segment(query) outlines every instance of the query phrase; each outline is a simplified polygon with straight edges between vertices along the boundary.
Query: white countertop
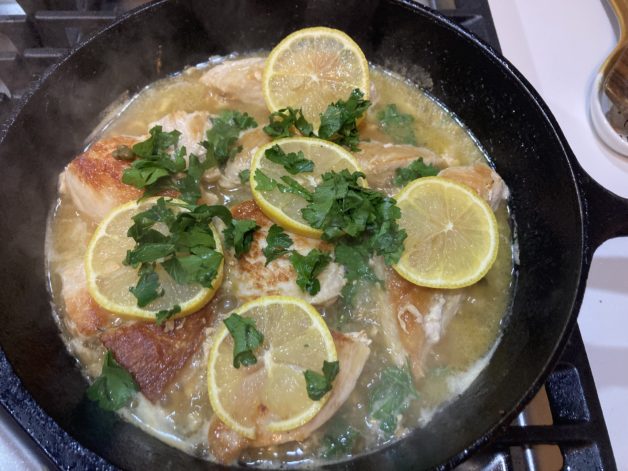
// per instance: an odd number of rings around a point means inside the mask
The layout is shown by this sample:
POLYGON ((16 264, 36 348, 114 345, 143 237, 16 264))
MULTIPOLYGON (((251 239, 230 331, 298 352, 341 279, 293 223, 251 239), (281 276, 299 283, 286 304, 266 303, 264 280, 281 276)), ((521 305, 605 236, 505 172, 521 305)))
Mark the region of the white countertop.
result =
MULTIPOLYGON (((588 113, 589 92, 597 70, 616 43, 615 23, 605 0, 489 0, 503 53, 528 79, 540 93, 554 114, 581 165, 596 180, 608 189, 624 197, 628 197, 628 158, 619 156, 599 141, 591 128, 588 113)), ((619 470, 628 470, 628 237, 607 241, 595 253, 579 318, 579 323, 601 402, 619 470)))
MULTIPOLYGON (((603 0, 489 0, 504 55, 522 72, 541 94, 555 115, 581 165, 602 185, 622 196, 628 197, 628 158, 621 157, 605 147, 595 136, 590 126, 587 106, 590 88, 595 72, 616 41, 612 20, 603 0)), ((628 237, 606 242, 595 254, 579 319, 579 323, 593 371, 619 470, 628 470, 628 366, 628 252, 628 237)), ((14 446, 10 428, 0 422, 0 469, 42 469, 36 457, 14 446)))

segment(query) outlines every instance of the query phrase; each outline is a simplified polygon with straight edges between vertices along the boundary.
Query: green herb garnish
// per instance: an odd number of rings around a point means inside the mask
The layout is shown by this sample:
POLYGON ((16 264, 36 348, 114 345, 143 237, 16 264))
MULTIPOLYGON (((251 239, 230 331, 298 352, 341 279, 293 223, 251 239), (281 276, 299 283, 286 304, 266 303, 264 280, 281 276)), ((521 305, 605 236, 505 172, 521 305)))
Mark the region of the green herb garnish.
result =
POLYGON ((357 440, 360 436, 360 433, 354 428, 343 423, 331 427, 325 434, 322 440, 322 448, 320 454, 321 458, 332 458, 342 456, 346 456, 352 453, 354 447, 357 440))
POLYGON ((336 262, 344 266, 345 270, 345 277, 347 282, 343 288, 341 293, 344 300, 347 304, 352 304, 359 283, 364 282, 374 282, 379 281, 369 264, 369 250, 365 245, 357 244, 349 245, 346 243, 342 242, 335 247, 335 252, 334 257, 336 262))
POLYGON ((236 145, 240 133, 245 130, 257 127, 257 122, 250 116, 246 113, 232 110, 224 110, 216 118, 212 118, 212 128, 206 132, 206 139, 201 144, 207 151, 207 159, 213 160, 216 165, 222 165, 241 150, 241 146, 236 145))
POLYGON ((302 290, 313 296, 317 294, 320 290, 320 283, 317 277, 329 263, 331 259, 330 255, 317 249, 312 249, 308 254, 304 256, 294 250, 290 256, 290 261, 295 269, 297 276, 296 283, 302 290))
POLYGON ((372 102, 363 99, 364 94, 358 89, 354 89, 349 97, 346 101, 340 100, 335 103, 330 104, 321 116, 320 125, 318 132, 318 137, 344 146, 353 151, 358 151, 359 134, 357 127, 357 121, 366 111, 372 102))
POLYGON ((313 135, 313 127, 304 117, 301 109, 296 110, 290 107, 282 109, 269 115, 269 124, 263 128, 264 132, 275 139, 280 138, 289 137, 293 135, 292 128, 296 128, 302 135, 308 137, 313 135))
POLYGON ((430 164, 425 164, 422 158, 419 158, 411 163, 406 167, 400 167, 395 170, 395 176, 393 182, 396 186, 404 186, 408 183, 416 179, 423 177, 435 176, 439 174, 440 169, 430 164))
POLYGON ((286 175, 282 176, 281 179, 282 183, 274 179, 269 177, 259 169, 256 169, 254 176, 256 184, 256 189, 260 191, 271 191, 276 189, 283 193, 291 193, 300 196, 308 201, 311 199, 311 192, 304 187, 292 178, 286 175))
POLYGON ((342 145, 353 151, 358 151, 359 133, 357 127, 357 121, 366 111, 372 102, 363 99, 364 93, 358 89, 354 89, 347 100, 340 100, 335 103, 331 103, 320 116, 320 124, 317 136, 313 131, 313 126, 304 117, 301 109, 296 110, 289 107, 273 113, 269 116, 269 125, 264 127, 264 131, 273 138, 291 137, 294 133, 293 128, 297 129, 304 137, 316 137, 342 145))
POLYGON ((216 241, 209 225, 213 217, 220 217, 228 227, 233 223, 230 211, 225 206, 189 205, 184 207, 188 210, 176 213, 171 208, 177 205, 167 204, 165 198, 159 198, 153 206, 133 217, 134 222, 126 234, 135 240, 136 246, 127 253, 124 263, 133 267, 140 265, 139 272, 140 277, 137 285, 129 290, 137 298, 139 307, 143 307, 163 295, 155 268, 157 262, 179 284, 198 283, 207 288, 211 287, 223 257, 216 249, 216 241), (169 234, 164 234, 153 228, 158 222, 167 225, 169 234))
POLYGON ((248 184, 250 176, 250 169, 245 169, 240 172, 239 172, 238 176, 240 181, 242 185, 248 184))
POLYGON ((314 168, 314 164, 313 161, 306 159, 302 151, 296 153, 292 152, 287 154, 283 151, 279 145, 275 145, 265 151, 265 157, 271 161, 284 167, 289 173, 293 175, 304 172, 312 172, 314 168))
POLYGON ((318 373, 308 369, 304 373, 308 397, 312 400, 319 400, 332 389, 332 383, 339 372, 339 361, 331 362, 324 361, 322 370, 323 374, 318 373))
POLYGON ((345 169, 340 172, 328 172, 322 175, 322 183, 317 186, 308 205, 301 210, 303 218, 313 227, 323 231, 323 240, 338 241, 345 236, 365 244, 369 252, 383 256, 387 264, 397 263, 401 255, 406 234, 405 230, 399 228, 396 221, 402 216, 395 200, 378 191, 361 186, 358 181, 365 176, 360 172, 350 172, 345 169))
POLYGON ((182 311, 179 305, 175 305, 172 309, 162 310, 161 310, 156 313, 156 323, 157 325, 161 325, 172 317, 182 311))
POLYGON ((379 380, 372 389, 369 396, 370 400, 369 412, 372 419, 379 421, 379 426, 382 431, 388 435, 392 435, 397 427, 398 415, 402 414, 409 406, 411 401, 419 397, 414 385, 409 365, 408 363, 403 367, 389 367, 385 369, 380 373, 379 380))
POLYGON ((243 317, 234 312, 227 318, 223 320, 232 337, 234 342, 233 359, 233 366, 238 369, 240 365, 249 366, 257 363, 257 359, 252 352, 263 343, 264 337, 256 328, 254 319, 243 317))
POLYGON ((292 246, 293 242, 287 233, 280 226, 273 224, 269 229, 266 239, 267 246, 263 249, 263 253, 266 258, 266 266, 272 261, 286 254, 291 253, 288 249, 292 246))
POLYGON ((379 127, 392 138, 393 142, 400 144, 418 145, 413 128, 415 119, 413 116, 399 112, 395 104, 389 104, 382 110, 378 112, 377 117, 379 121, 379 127))
POLYGON ((132 161, 135 159, 135 155, 130 147, 126 145, 119 145, 112 153, 113 157, 119 160, 128 161, 132 161))
POLYGON ((232 219, 231 224, 227 228, 223 230, 226 246, 234 248, 236 257, 239 258, 245 253, 249 251, 252 243, 255 231, 259 229, 259 227, 254 220, 238 219, 232 219))
POLYGON ((91 400, 97 402, 100 407, 106 410, 115 411, 128 404, 139 389, 138 385, 128 371, 125 370, 114 358, 111 351, 107 351, 103 363, 101 374, 87 390, 87 397, 91 400))

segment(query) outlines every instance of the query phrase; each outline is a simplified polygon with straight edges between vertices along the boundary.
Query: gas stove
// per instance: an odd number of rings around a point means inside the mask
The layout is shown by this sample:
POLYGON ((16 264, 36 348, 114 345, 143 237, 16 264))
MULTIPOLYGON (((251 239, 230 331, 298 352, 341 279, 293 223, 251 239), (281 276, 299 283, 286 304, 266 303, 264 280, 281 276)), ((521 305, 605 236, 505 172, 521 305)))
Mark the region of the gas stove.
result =
MULTIPOLYGON (((611 470, 616 468, 613 453, 593 378, 580 332, 576 328, 560 361, 541 390, 521 414, 491 445, 472 456, 456 469, 460 470, 502 470, 597 469, 611 470)), ((145 2, 139 0, 21 0, 17 3, 10 0, 0 0, 0 123, 4 119, 32 81, 37 79, 48 67, 60 59, 67 50, 95 31, 109 23, 122 13, 145 2)), ((54 467, 43 452, 33 443, 25 432, 0 407, 0 469, 37 469, 54 467)), ((423 0, 419 2, 442 13, 485 40, 499 50, 500 46, 489 6, 488 0, 423 0)))

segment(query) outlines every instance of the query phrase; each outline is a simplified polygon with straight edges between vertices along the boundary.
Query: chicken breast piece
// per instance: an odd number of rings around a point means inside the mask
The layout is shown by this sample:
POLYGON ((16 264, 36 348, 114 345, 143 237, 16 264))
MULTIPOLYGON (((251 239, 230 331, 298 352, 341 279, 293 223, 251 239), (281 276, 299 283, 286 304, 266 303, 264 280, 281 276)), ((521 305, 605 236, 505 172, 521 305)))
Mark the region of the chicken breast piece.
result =
POLYGON ((229 60, 217 65, 206 72, 200 79, 210 90, 215 97, 221 98, 225 101, 232 101, 236 100, 249 105, 256 105, 262 108, 266 108, 262 90, 262 86, 261 82, 265 59, 263 58, 244 58, 246 59, 229 60))
POLYGON ((163 131, 169 132, 176 130, 182 133, 179 140, 179 146, 185 146, 188 155, 193 153, 198 156, 205 155, 206 151, 200 144, 205 138, 206 131, 211 128, 210 113, 203 111, 198 111, 190 113, 180 110, 168 114, 149 125, 149 129, 158 125, 162 126, 163 131))
MULTIPOLYGON (((328 304, 336 300, 345 284, 344 267, 334 262, 330 263, 319 276, 320 290, 314 297, 304 293, 296 283, 296 273, 287 257, 282 257, 273 261, 266 266, 266 259, 262 251, 266 246, 266 237, 269 229, 273 223, 262 212, 254 201, 246 201, 232 208, 232 212, 235 218, 255 220, 260 228, 255 233, 250 250, 239 259, 229 256, 227 260, 229 271, 229 277, 233 284, 234 294, 240 302, 246 302, 261 296, 280 295, 299 297, 312 304, 328 304)), ((331 246, 322 241, 288 233, 294 243, 293 248, 305 256, 311 249, 317 248, 327 252, 331 251, 331 246)))
POLYGON ((250 168, 252 158, 260 147, 270 142, 271 138, 263 131, 263 127, 258 127, 241 133, 238 143, 242 146, 241 151, 227 162, 218 183, 223 188, 231 189, 241 185, 239 177, 240 172, 250 168))
POLYGON ((215 416, 210 423, 208 438, 210 452, 223 463, 230 463, 239 457, 244 450, 250 447, 263 447, 295 441, 302 441, 327 422, 335 414, 351 395, 361 374, 365 364, 370 354, 370 341, 364 332, 346 333, 347 334, 331 331, 336 347, 340 368, 339 373, 334 381, 330 396, 327 402, 314 418, 302 426, 287 432, 261 434, 254 440, 249 440, 232 431, 215 416))
POLYGON ((124 170, 130 166, 129 162, 117 159, 112 154, 120 145, 131 146, 137 142, 135 138, 123 137, 112 137, 95 142, 90 148, 70 162, 60 178, 60 192, 69 194, 78 209, 95 221, 100 221, 115 207, 126 202, 138 199, 142 193, 139 189, 125 184, 121 180, 124 170))
POLYGON ((465 166, 449 167, 439 172, 439 176, 468 186, 472 189, 480 196, 487 201, 494 211, 498 208, 501 202, 507 200, 509 196, 509 190, 500 176, 486 164, 477 163, 473 165, 465 166))
POLYGON ((60 275, 62 282, 61 296, 65 307, 65 314, 64 321, 66 325, 71 332, 75 332, 82 336, 90 337, 102 332, 107 327, 114 318, 113 314, 100 307, 90 296, 87 289, 87 282, 83 260, 78 258, 71 263, 60 266, 57 272, 60 275))
POLYGON ((106 348, 112 351, 114 357, 134 378, 138 384, 141 392, 152 402, 158 401, 181 370, 201 345, 204 338, 204 330, 213 317, 213 309, 211 303, 198 312, 183 318, 175 320, 173 329, 166 329, 153 323, 146 323, 140 322, 128 323, 108 331, 101 336, 101 340, 106 348))
POLYGON ((392 182, 395 175, 395 170, 401 167, 405 167, 421 157, 425 163, 441 168, 445 167, 445 162, 429 149, 406 145, 389 144, 376 141, 369 142, 359 142, 360 151, 353 154, 355 155, 370 185, 375 187, 380 188, 390 195, 394 194, 397 189, 392 182))

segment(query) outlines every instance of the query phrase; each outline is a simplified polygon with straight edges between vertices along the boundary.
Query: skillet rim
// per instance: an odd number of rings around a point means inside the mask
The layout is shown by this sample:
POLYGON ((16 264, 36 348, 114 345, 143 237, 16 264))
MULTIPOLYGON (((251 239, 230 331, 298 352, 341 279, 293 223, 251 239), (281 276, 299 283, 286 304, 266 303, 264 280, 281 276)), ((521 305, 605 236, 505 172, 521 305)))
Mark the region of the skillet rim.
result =
MULTIPOLYGON (((554 344, 554 348, 533 382, 523 393, 514 406, 478 438, 472 441, 462 450, 441 463, 439 469, 450 468, 460 463, 472 453, 495 438, 498 433, 523 409, 544 383, 552 368, 557 362, 575 326, 584 294, 590 261, 590 247, 587 229, 588 221, 585 196, 579 178, 584 173, 550 109, 526 78, 501 53, 473 33, 465 29, 439 12, 409 0, 383 0, 389 3, 426 17, 429 21, 439 23, 457 36, 460 40, 470 42, 472 47, 477 47, 488 60, 498 65, 516 84, 542 115, 560 146, 568 167, 578 205, 578 213, 580 221, 580 252, 578 281, 570 308, 570 314, 554 344)), ((89 460, 86 464, 97 465, 101 468, 118 469, 104 458, 84 446, 67 432, 41 408, 25 387, 0 346, 0 377, 4 386, 0 390, 0 403, 30 437, 57 466, 78 465, 77 458, 89 460), (33 421, 39 422, 40 429, 35 431, 31 428, 33 421), (20 401, 6 395, 20 396, 20 401)), ((0 148, 25 106, 53 74, 72 58, 74 54, 131 17, 141 14, 145 11, 177 0, 155 0, 123 14, 107 26, 91 34, 87 39, 71 49, 36 81, 31 84, 0 128, 0 148)), ((343 465, 354 466, 369 460, 371 456, 400 445, 410 436, 347 460, 332 461, 326 466, 343 465)))

